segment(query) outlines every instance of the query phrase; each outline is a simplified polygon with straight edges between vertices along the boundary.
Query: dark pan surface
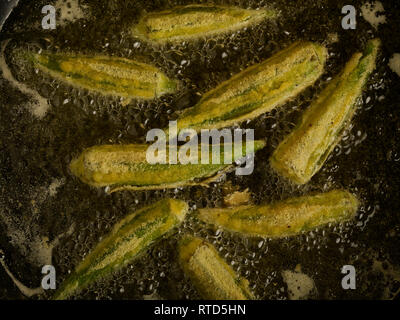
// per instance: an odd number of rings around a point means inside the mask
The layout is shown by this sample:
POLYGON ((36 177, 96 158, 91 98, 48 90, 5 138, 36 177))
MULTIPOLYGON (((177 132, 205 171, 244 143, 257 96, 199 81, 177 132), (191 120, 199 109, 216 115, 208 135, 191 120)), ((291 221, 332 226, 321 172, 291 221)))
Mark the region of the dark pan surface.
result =
MULTIPOLYGON (((254 203, 263 203, 341 186, 357 194, 362 203, 355 222, 322 228, 296 237, 278 240, 246 239, 227 232, 218 232, 189 217, 175 235, 152 246, 145 255, 108 279, 95 284, 76 297, 88 299, 193 299, 199 296, 183 274, 176 260, 176 243, 183 233, 191 233, 209 239, 237 271, 249 280, 253 290, 259 299, 285 299, 289 297, 287 284, 282 277, 282 271, 299 269, 314 281, 315 287, 307 297, 314 299, 391 299, 400 289, 400 78, 387 65, 394 52, 400 53, 400 2, 382 1, 387 22, 375 29, 358 14, 363 1, 352 1, 358 12, 356 30, 343 30, 341 26, 341 8, 348 2, 335 0, 271 1, 217 1, 249 7, 270 5, 282 11, 281 19, 248 29, 232 37, 227 36, 172 46, 157 47, 130 37, 125 29, 137 20, 142 10, 152 11, 173 6, 171 1, 86 0, 80 2, 84 14, 49 31, 40 29, 41 9, 47 1, 21 1, 11 14, 0 33, 1 40, 11 38, 5 51, 5 60, 15 78, 48 99, 50 106, 41 119, 32 114, 32 97, 23 93, 0 74, 0 247, 4 252, 4 260, 14 275, 28 287, 40 286, 42 266, 47 263, 51 252, 45 245, 72 228, 72 233, 62 237, 53 252, 53 263, 57 270, 57 284, 61 283, 68 273, 110 229, 112 225, 129 212, 167 196, 187 200, 192 208, 220 206, 225 195, 231 191, 250 189, 254 203), (143 142, 147 131, 153 128, 163 128, 176 117, 176 112, 192 105, 199 99, 198 93, 204 93, 240 70, 264 59, 296 40, 308 40, 326 43, 330 54, 325 73, 315 85, 281 108, 243 125, 255 129, 256 137, 267 141, 267 147, 257 154, 255 172, 250 176, 237 177, 232 172, 209 188, 195 187, 180 189, 136 192, 126 191, 107 195, 104 191, 91 188, 74 178, 68 170, 69 161, 87 147, 97 144, 143 142), (330 78, 340 70, 352 54, 363 49, 367 40, 375 37, 381 38, 383 44, 376 71, 368 83, 351 129, 335 150, 321 171, 306 186, 294 187, 273 173, 268 164, 268 158, 279 142, 293 127, 299 116, 330 78), (36 50, 43 49, 134 57, 138 56, 152 62, 169 74, 182 80, 184 87, 178 94, 166 96, 151 102, 135 102, 123 107, 116 98, 105 98, 91 92, 78 90, 25 67, 11 55, 12 49, 20 46, 36 50), (354 265, 357 272, 357 290, 342 290, 342 265, 354 265), (332 34, 337 34, 338 42, 332 41, 332 34), (180 64, 185 59, 191 64, 180 64)), ((0 299, 25 299, 6 273, 0 268, 0 299)), ((49 292, 39 299, 51 297, 49 292)), ((176 0, 176 4, 190 3, 176 0)))

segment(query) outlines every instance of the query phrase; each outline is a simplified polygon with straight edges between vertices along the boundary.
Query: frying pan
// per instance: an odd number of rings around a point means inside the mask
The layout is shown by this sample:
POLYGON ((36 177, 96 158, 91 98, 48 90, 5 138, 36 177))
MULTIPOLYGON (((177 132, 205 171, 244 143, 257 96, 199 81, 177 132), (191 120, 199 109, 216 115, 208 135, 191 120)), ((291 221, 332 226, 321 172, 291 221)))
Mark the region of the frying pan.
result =
MULTIPOLYGON (((237 271, 249 280, 258 299, 288 299, 293 285, 283 275, 288 271, 312 283, 312 289, 302 298, 319 299, 398 299, 400 272, 400 167, 400 77, 389 66, 389 61, 400 48, 400 4, 392 1, 382 1, 387 21, 374 28, 360 13, 365 1, 351 1, 358 12, 356 30, 344 30, 341 26, 341 9, 348 2, 335 0, 303 1, 243 1, 242 7, 274 6, 282 12, 279 20, 251 28, 229 37, 158 47, 131 37, 126 30, 145 10, 149 12, 173 6, 171 1, 108 1, 96 0, 78 1, 83 13, 78 19, 57 20, 57 30, 40 30, 41 8, 47 1, 20 1, 0 2, 0 38, 10 40, 4 52, 5 61, 16 82, 12 83, 0 74, 0 248, 4 254, 3 259, 12 274, 28 287, 37 287, 42 279, 41 266, 51 263, 56 267, 58 285, 111 227, 129 212, 165 197, 174 197, 188 201, 191 208, 223 206, 224 197, 235 191, 249 190, 253 203, 263 203, 334 188, 345 188, 358 195, 362 204, 354 222, 336 226, 329 226, 291 238, 277 240, 249 239, 210 228, 190 216, 175 235, 152 246, 142 257, 111 277, 85 290, 75 298, 150 299, 194 299, 199 297, 192 285, 183 275, 176 258, 176 244, 182 234, 189 233, 208 239, 237 271), (255 130, 256 138, 267 140, 267 147, 256 155, 255 172, 249 177, 230 174, 208 188, 196 187, 167 190, 135 192, 125 191, 109 195, 102 190, 93 189, 73 178, 68 169, 69 162, 85 148, 97 144, 143 142, 146 132, 152 128, 162 128, 182 110, 196 103, 201 95, 244 68, 265 59, 300 38, 320 42, 327 46, 330 54, 325 73, 317 83, 280 109, 242 125, 255 130), (376 71, 369 81, 351 128, 333 152, 323 169, 305 186, 295 187, 269 169, 268 158, 284 136, 292 130, 302 112, 330 79, 339 71, 354 52, 362 50, 367 40, 379 36, 383 44, 376 71), (153 62, 171 76, 179 74, 185 87, 175 95, 168 95, 154 102, 133 102, 124 108, 117 99, 74 88, 24 68, 10 53, 19 46, 37 50, 43 49, 133 57, 140 56, 153 62), (42 118, 34 116, 35 97, 22 92, 16 83, 24 83, 50 103, 42 118), (353 264, 357 274, 357 289, 345 290, 342 286, 342 267, 353 264), (181 66, 181 60, 190 61, 190 66, 181 66)), ((27 299, 7 274, 0 268, 0 299, 27 299)), ((42 296, 32 298, 46 299, 52 296, 47 290, 42 296)), ((234 3, 222 0, 217 3, 234 3)))
POLYGON ((17 5, 19 0, 12 0, 8 1, 4 1, 0 3, 0 32, 4 23, 12 11, 17 5))

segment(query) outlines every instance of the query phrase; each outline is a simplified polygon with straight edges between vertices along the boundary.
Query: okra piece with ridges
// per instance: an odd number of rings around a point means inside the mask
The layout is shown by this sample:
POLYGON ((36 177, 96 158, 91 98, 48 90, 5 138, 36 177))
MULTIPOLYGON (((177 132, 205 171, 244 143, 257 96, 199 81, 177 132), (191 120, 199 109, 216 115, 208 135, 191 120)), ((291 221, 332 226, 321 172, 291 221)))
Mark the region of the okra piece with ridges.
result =
POLYGON ((297 235, 303 231, 309 231, 317 227, 332 223, 337 223, 350 220, 354 217, 358 209, 359 202, 353 194, 343 190, 333 190, 328 192, 292 198, 274 203, 263 205, 252 205, 227 208, 209 208, 199 209, 198 214, 198 218, 202 221, 215 226, 232 232, 236 232, 246 236, 258 236, 268 238, 277 238, 297 235))
POLYGON ((164 199, 149 206, 143 208, 127 216, 114 226, 110 234, 104 238, 76 268, 75 272, 68 278, 64 282, 53 298, 59 300, 68 298, 98 280, 108 276, 132 261, 145 251, 152 243, 171 231, 176 227, 180 225, 188 211, 188 206, 186 202, 180 200, 170 199, 164 199))
POLYGON ((95 56, 89 56, 66 54, 54 54, 47 52, 43 52, 39 54, 35 54, 28 52, 26 54, 28 60, 32 61, 35 67, 55 78, 74 86, 98 92, 104 95, 112 95, 122 97, 128 99, 153 99, 168 93, 172 93, 176 91, 178 84, 176 80, 170 79, 160 70, 153 66, 145 63, 119 57, 95 56))
POLYGON ((185 273, 190 279, 200 294, 204 299, 219 300, 250 300, 255 298, 250 290, 248 281, 236 274, 234 270, 227 263, 218 253, 216 249, 209 243, 199 238, 190 236, 186 236, 179 242, 179 258, 181 266, 185 273))
POLYGON ((307 87, 311 85, 319 78, 323 71, 327 54, 326 48, 318 44, 307 42, 297 42, 263 62, 252 66, 244 70, 205 94, 195 106, 184 110, 177 120, 178 126, 178 131, 188 127, 199 132, 203 129, 215 129, 232 126, 246 120, 255 118, 280 106, 297 95, 307 87))
POLYGON ((354 54, 341 73, 329 83, 319 96, 304 113, 300 122, 292 132, 277 147, 270 160, 271 165, 276 171, 296 184, 305 184, 319 171, 334 148, 340 140, 344 131, 349 125, 357 107, 358 102, 368 78, 374 69, 380 43, 379 39, 369 40, 363 54, 359 53, 354 54))
MULTIPOLYGON (((253 146, 245 143, 235 143, 227 144, 226 150, 223 144, 217 146, 220 151, 220 157, 213 162, 213 145, 209 145, 209 161, 202 164, 202 144, 198 148, 198 152, 192 156, 197 158, 197 163, 189 163, 183 164, 178 161, 176 165, 169 162, 169 147, 166 148, 166 163, 154 163, 151 157, 147 158, 146 155, 149 145, 143 144, 119 145, 109 145, 95 146, 85 150, 79 157, 71 162, 70 166, 71 172, 83 182, 95 187, 110 187, 111 192, 124 189, 143 190, 173 188, 192 185, 203 185, 216 179, 227 170, 238 160, 245 156, 253 153, 265 146, 265 141, 255 140, 253 146)), ((176 152, 180 151, 179 147, 176 152)))
POLYGON ((175 7, 170 9, 162 11, 144 14, 140 19, 137 25, 132 28, 133 35, 155 42, 162 43, 168 41, 175 41, 188 40, 215 35, 228 32, 234 32, 242 28, 262 22, 263 20, 275 18, 278 15, 276 11, 268 9, 251 10, 230 6, 222 6, 207 4, 193 4, 191 5, 175 7))

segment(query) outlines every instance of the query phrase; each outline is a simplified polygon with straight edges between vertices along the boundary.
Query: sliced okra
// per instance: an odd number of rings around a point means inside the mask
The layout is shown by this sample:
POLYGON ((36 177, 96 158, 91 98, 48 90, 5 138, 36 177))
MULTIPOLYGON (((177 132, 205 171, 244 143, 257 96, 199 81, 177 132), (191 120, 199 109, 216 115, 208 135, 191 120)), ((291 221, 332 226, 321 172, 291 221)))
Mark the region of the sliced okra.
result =
POLYGON ((296 235, 303 231, 309 231, 317 227, 331 223, 337 223, 352 219, 358 210, 359 202, 354 195, 344 190, 333 190, 329 192, 292 198, 270 204, 262 205, 252 205, 227 208, 209 208, 199 209, 198 216, 200 220, 220 228, 239 233, 245 236, 257 236, 269 238, 276 238, 296 235))
POLYGON ((204 164, 202 158, 202 145, 199 146, 197 154, 190 154, 191 160, 197 160, 185 164, 178 162, 173 165, 168 157, 170 148, 166 147, 166 163, 154 163, 151 157, 147 157, 149 145, 143 144, 94 146, 83 151, 79 157, 71 162, 70 166, 71 172, 83 182, 95 187, 110 187, 111 192, 123 189, 141 190, 173 188, 191 185, 203 185, 216 179, 225 171, 231 168, 235 162, 245 156, 255 152, 265 146, 265 142, 257 140, 252 146, 245 143, 233 143, 229 144, 217 145, 220 150, 219 159, 213 159, 213 145, 207 145, 209 158, 204 164))
POLYGON ((43 52, 39 54, 33 54, 29 52, 25 54, 35 67, 55 78, 74 86, 98 92, 104 95, 112 95, 122 97, 128 99, 142 99, 146 100, 156 98, 168 93, 172 93, 177 89, 178 81, 169 78, 160 70, 153 66, 145 63, 119 57, 95 56, 89 56, 65 54, 54 54, 47 52, 43 52))
POLYGON ((341 73, 329 83, 319 96, 308 108, 304 113, 300 122, 295 128, 278 146, 270 159, 271 166, 280 174, 297 184, 305 184, 319 171, 334 148, 342 137, 344 131, 350 124, 366 81, 374 69, 380 43, 379 38, 369 41, 363 54, 359 53, 354 54, 341 73))
POLYGON ((54 299, 65 299, 85 288, 89 285, 102 278, 106 277, 135 259, 149 247, 152 243, 171 231, 183 221, 188 210, 188 205, 183 201, 172 199, 164 199, 128 215, 115 225, 111 233, 102 240, 84 259, 76 268, 72 275, 67 278, 55 294, 54 299))
POLYGON ((262 22, 263 20, 275 18, 277 15, 277 11, 266 9, 253 10, 230 6, 223 6, 208 4, 191 4, 193 5, 179 6, 163 11, 147 13, 141 17, 137 25, 132 28, 132 34, 154 42, 177 41, 189 40, 228 32, 232 32, 248 26, 262 22))
POLYGON ((187 128, 193 129, 199 132, 203 129, 217 129, 234 125, 246 120, 255 118, 280 106, 297 95, 307 87, 313 84, 323 72, 327 53, 326 48, 318 44, 307 42, 297 42, 261 63, 252 66, 242 71, 205 94, 196 105, 184 110, 177 120, 178 131, 187 128))
POLYGON ((180 241, 179 248, 179 261, 185 273, 193 283, 196 288, 204 299, 221 300, 250 300, 255 298, 249 288, 249 284, 247 280, 237 275, 230 265, 220 256, 215 248, 209 243, 197 237, 187 236, 180 241))

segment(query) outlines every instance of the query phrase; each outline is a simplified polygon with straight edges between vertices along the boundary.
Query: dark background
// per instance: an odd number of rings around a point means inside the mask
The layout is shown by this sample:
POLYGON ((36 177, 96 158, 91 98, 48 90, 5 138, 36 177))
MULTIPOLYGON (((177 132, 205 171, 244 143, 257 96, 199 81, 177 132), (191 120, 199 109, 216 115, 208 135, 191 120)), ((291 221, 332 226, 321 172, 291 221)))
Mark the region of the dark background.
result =
MULTIPOLYGON (((42 18, 41 9, 49 1, 20 1, 0 33, 1 40, 12 38, 5 52, 6 60, 16 79, 27 84, 50 101, 51 106, 44 119, 36 119, 29 111, 30 97, 23 94, 0 76, 0 247, 5 253, 5 262, 20 281, 31 287, 40 286, 41 266, 34 252, 37 240, 47 236, 50 241, 74 225, 74 233, 63 238, 53 252, 53 262, 57 270, 57 284, 61 283, 67 274, 118 220, 129 212, 166 196, 187 200, 192 207, 221 206, 224 195, 234 190, 250 190, 254 203, 264 203, 310 192, 342 187, 354 192, 363 201, 355 222, 337 226, 329 226, 297 237, 277 240, 245 239, 227 232, 218 234, 190 216, 175 235, 152 246, 145 255, 108 279, 95 284, 74 298, 95 299, 188 299, 198 298, 196 291, 184 276, 176 260, 176 242, 183 233, 191 233, 205 238, 214 244, 239 273, 248 279, 255 294, 261 299, 285 299, 289 296, 281 275, 282 270, 293 270, 300 263, 302 271, 314 280, 316 288, 309 297, 313 299, 390 299, 400 289, 400 224, 399 220, 400 170, 400 84, 399 77, 388 68, 388 59, 396 52, 400 52, 400 3, 396 1, 382 1, 387 22, 376 30, 360 16, 360 8, 364 1, 218 1, 214 3, 235 4, 245 8, 269 5, 281 10, 281 17, 273 22, 265 22, 234 35, 175 45, 156 46, 134 39, 126 29, 136 21, 143 10, 153 11, 192 1, 101 1, 88 0, 80 2, 89 7, 90 17, 47 32, 38 27, 42 18), (209 188, 195 187, 172 190, 134 192, 126 191, 109 195, 85 185, 73 177, 68 170, 68 163, 85 148, 97 144, 143 142, 147 131, 152 128, 163 128, 176 117, 177 112, 196 103, 202 94, 239 71, 270 56, 296 40, 309 40, 324 43, 331 54, 324 74, 316 84, 283 107, 241 126, 255 129, 256 137, 267 141, 267 147, 257 154, 255 172, 250 176, 237 177, 232 172, 209 188), (334 151, 321 171, 305 186, 295 187, 272 172, 268 164, 268 158, 281 139, 292 129, 299 115, 332 76, 338 73, 353 53, 364 49, 367 39, 380 37, 383 44, 376 71, 369 81, 350 131, 334 151), (152 63, 183 82, 185 87, 177 93, 151 102, 135 101, 124 107, 116 99, 77 89, 35 72, 16 59, 11 52, 20 47, 35 50, 41 48, 55 51, 108 54, 141 59, 152 63), (357 290, 343 290, 341 286, 341 267, 347 264, 355 265, 357 273, 357 290), (357 11, 357 30, 343 30, 341 26, 341 8, 347 4, 353 4, 357 11), (54 196, 49 195, 48 188, 55 178, 64 181, 54 196), (339 41, 334 43, 329 41, 330 33, 337 33, 339 41), (181 60, 191 61, 189 65, 181 66, 181 60)), ((25 299, 4 271, 0 268, 0 299, 25 299)))

